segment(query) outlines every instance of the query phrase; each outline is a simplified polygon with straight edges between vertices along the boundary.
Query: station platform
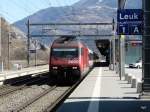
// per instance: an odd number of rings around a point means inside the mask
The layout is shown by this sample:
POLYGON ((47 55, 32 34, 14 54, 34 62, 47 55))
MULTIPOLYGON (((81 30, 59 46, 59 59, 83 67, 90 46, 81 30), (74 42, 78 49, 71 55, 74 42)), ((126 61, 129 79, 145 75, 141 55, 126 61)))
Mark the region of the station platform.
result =
POLYGON ((36 75, 37 74, 38 75, 40 73, 48 72, 49 68, 49 66, 47 65, 43 65, 41 66, 37 66, 25 68, 19 69, 21 70, 16 70, 4 71, 0 73, 0 82, 3 82, 5 80, 19 77, 29 75, 36 75))
POLYGON ((149 108, 146 108, 150 110, 150 100, 144 101, 139 99, 139 94, 136 93, 136 88, 131 88, 131 84, 129 84, 125 81, 124 80, 120 80, 119 75, 114 72, 116 71, 110 71, 108 67, 95 67, 88 75, 80 84, 74 91, 64 102, 57 111, 58 112, 135 112, 139 111, 139 109, 141 109, 143 105, 149 106, 149 108), (133 111, 136 109, 137 111, 133 111))

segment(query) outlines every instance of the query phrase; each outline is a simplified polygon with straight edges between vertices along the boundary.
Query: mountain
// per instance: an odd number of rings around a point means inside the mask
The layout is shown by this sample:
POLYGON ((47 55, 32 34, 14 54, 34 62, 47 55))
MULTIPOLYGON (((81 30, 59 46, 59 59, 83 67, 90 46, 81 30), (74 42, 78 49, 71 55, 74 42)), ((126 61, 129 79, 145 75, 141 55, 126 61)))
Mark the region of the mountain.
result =
MULTIPOLYGON (((130 9, 141 9, 142 7, 142 0, 126 0, 125 8, 130 9)), ((118 0, 104 0, 99 4, 103 5, 115 8, 117 8, 118 4, 117 3, 118 0)))
POLYGON ((102 5, 108 6, 113 8, 117 8, 117 1, 119 0, 103 0, 103 1, 99 3, 102 5))
POLYGON ((91 6, 96 4, 100 1, 98 0, 80 0, 80 1, 74 4, 73 7, 79 8, 83 8, 91 6))

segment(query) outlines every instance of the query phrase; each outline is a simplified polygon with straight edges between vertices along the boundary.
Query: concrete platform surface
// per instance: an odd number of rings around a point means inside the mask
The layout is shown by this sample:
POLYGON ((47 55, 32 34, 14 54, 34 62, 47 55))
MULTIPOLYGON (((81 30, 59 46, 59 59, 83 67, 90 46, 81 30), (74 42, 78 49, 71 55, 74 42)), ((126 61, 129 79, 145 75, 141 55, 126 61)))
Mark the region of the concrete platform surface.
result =
POLYGON ((0 73, 0 81, 4 81, 4 80, 18 77, 32 74, 36 74, 40 72, 48 72, 49 68, 48 70, 49 66, 47 65, 42 65, 44 66, 40 66, 25 68, 20 69, 22 70, 7 71, 2 71, 4 72, 0 73))
POLYGON ((134 107, 139 111, 138 109, 140 109, 142 105, 149 105, 150 107, 150 102, 148 101, 142 101, 139 99, 139 94, 136 93, 136 88, 131 88, 131 85, 126 82, 127 81, 122 81, 119 79, 119 75, 114 72, 115 71, 110 71, 107 67, 101 68, 102 67, 97 67, 93 69, 89 74, 81 83, 75 90, 62 105, 57 111, 60 112, 137 112, 132 110, 134 109, 132 107, 130 111, 124 111, 127 110, 129 105, 133 106, 134 107), (111 111, 107 108, 109 108, 113 111, 111 111), (104 110, 102 111, 100 111, 100 109, 104 110), (101 107, 102 107, 104 108, 102 109, 101 107))
POLYGON ((94 68, 90 73, 77 88, 70 96, 69 98, 76 97, 74 98, 81 97, 88 97, 92 98, 97 97, 114 98, 131 97, 136 97, 136 98, 140 95, 136 94, 136 90, 135 88, 131 88, 131 85, 124 81, 120 81, 119 76, 117 73, 116 75, 114 71, 110 71, 108 68, 104 68, 96 67, 98 68, 94 68))

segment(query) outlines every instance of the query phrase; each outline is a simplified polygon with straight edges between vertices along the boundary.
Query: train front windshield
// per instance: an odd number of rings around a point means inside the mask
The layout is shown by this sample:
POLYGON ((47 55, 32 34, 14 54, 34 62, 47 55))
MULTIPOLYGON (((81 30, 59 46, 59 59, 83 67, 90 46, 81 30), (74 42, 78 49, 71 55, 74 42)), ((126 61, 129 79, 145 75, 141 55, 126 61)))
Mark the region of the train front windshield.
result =
POLYGON ((53 48, 52 51, 52 56, 54 57, 67 58, 77 58, 78 56, 78 49, 76 48, 53 48))

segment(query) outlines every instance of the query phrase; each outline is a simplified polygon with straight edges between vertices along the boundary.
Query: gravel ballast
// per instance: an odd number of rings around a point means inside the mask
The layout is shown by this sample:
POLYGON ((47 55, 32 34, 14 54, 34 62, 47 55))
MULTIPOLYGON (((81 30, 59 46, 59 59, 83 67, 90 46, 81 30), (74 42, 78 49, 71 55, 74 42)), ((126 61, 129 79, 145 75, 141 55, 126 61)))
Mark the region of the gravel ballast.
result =
POLYGON ((9 112, 13 110, 14 110, 21 105, 35 96, 39 95, 40 94, 47 89, 51 87, 47 85, 40 85, 42 86, 34 85, 33 86, 26 88, 25 89, 16 91, 11 94, 7 95, 3 97, 0 97, 0 112, 9 112))
POLYGON ((70 87, 65 87, 61 88, 58 88, 47 94, 32 104, 27 107, 20 112, 42 112, 44 110, 53 103, 62 95, 64 94, 64 92, 70 87))

